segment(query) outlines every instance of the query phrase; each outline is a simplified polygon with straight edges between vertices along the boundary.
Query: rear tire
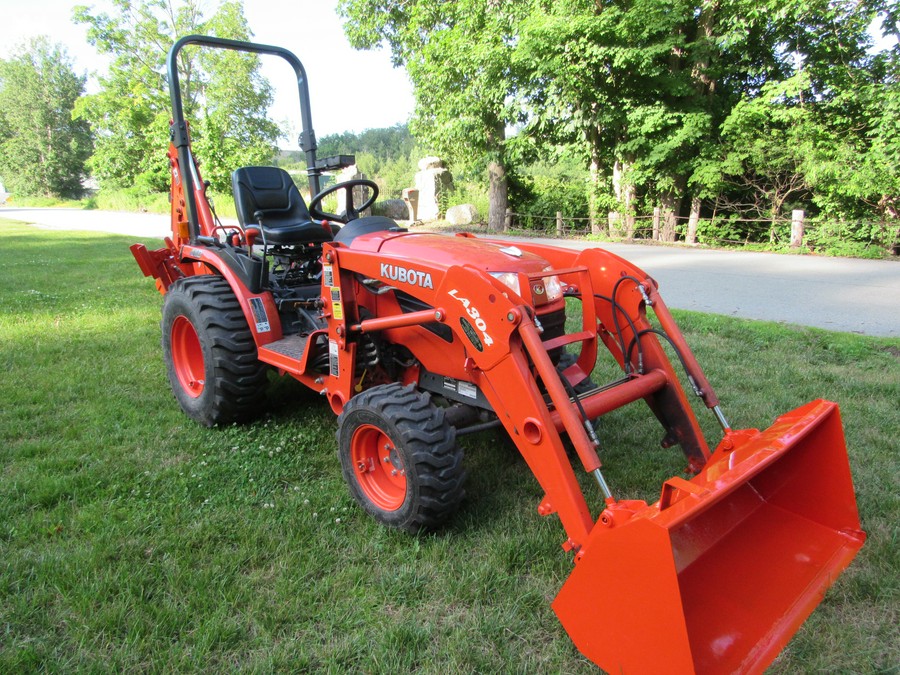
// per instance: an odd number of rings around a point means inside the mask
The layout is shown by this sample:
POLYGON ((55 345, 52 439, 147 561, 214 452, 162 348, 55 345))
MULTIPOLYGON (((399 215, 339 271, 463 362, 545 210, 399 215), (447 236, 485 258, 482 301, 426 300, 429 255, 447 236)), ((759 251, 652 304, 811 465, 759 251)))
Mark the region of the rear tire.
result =
POLYGON ((445 523, 456 511, 465 494, 464 485, 466 475, 462 465, 463 453, 456 443, 455 428, 446 422, 443 410, 432 403, 429 396, 410 386, 395 383, 374 387, 351 398, 338 419, 338 452, 344 477, 355 500, 381 524, 413 533, 436 528, 445 523))
POLYGON ((175 398, 189 417, 206 426, 246 421, 258 414, 264 402, 268 367, 259 361, 254 339, 238 301, 226 280, 212 275, 202 275, 179 280, 170 286, 165 296, 162 312, 162 347, 169 380, 175 398))

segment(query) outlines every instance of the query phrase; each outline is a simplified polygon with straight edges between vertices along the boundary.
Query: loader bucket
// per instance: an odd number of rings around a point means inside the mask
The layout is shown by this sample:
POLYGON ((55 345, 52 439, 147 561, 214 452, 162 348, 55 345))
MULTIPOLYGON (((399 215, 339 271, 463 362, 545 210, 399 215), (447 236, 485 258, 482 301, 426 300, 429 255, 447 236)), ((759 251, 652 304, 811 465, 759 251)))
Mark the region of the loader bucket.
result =
POLYGON ((552 606, 580 651, 609 673, 761 673, 787 643, 861 547, 866 535, 861 531, 838 407, 834 403, 815 401, 781 417, 765 432, 749 430, 730 433, 701 473, 689 481, 677 477, 666 482, 660 502, 639 509, 624 501, 605 510, 576 559, 576 566, 552 606))

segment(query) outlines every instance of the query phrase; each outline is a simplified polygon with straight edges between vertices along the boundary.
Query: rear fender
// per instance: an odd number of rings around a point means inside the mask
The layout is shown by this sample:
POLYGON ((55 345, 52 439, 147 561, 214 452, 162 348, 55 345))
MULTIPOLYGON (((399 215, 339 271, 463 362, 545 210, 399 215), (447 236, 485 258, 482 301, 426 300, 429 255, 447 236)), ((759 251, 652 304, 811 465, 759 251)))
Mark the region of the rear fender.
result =
POLYGON ((283 338, 279 314, 271 294, 267 292, 252 292, 240 277, 214 249, 188 245, 181 248, 181 261, 192 262, 203 265, 227 280, 239 302, 257 346, 259 347, 283 338))

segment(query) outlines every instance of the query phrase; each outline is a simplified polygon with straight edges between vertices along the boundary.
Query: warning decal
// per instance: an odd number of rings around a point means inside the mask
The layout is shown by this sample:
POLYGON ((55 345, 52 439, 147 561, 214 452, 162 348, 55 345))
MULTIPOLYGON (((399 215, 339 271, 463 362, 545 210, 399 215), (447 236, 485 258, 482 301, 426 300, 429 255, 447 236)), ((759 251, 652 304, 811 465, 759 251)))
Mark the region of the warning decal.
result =
POLYGON ((334 287, 330 290, 332 306, 332 315, 335 320, 343 320, 343 310, 341 300, 340 288, 334 287))
POLYGON ((270 325, 265 307, 261 298, 257 297, 251 297, 249 302, 254 318, 257 333, 271 332, 270 325))
POLYGON ((330 375, 336 377, 340 376, 339 359, 339 348, 336 340, 329 340, 329 355, 330 375))

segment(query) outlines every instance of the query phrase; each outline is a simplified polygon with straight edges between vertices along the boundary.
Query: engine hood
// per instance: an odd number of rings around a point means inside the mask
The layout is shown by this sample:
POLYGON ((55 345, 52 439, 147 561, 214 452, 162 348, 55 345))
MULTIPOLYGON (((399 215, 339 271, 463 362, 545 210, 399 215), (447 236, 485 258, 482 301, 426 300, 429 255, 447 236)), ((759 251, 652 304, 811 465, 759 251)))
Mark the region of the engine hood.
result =
POLYGON ((411 262, 422 261, 438 265, 465 265, 491 272, 537 272, 545 270, 550 264, 540 256, 517 249, 513 243, 481 239, 471 236, 456 236, 431 233, 378 233, 357 237, 351 247, 358 250, 367 250, 405 259, 411 262))

